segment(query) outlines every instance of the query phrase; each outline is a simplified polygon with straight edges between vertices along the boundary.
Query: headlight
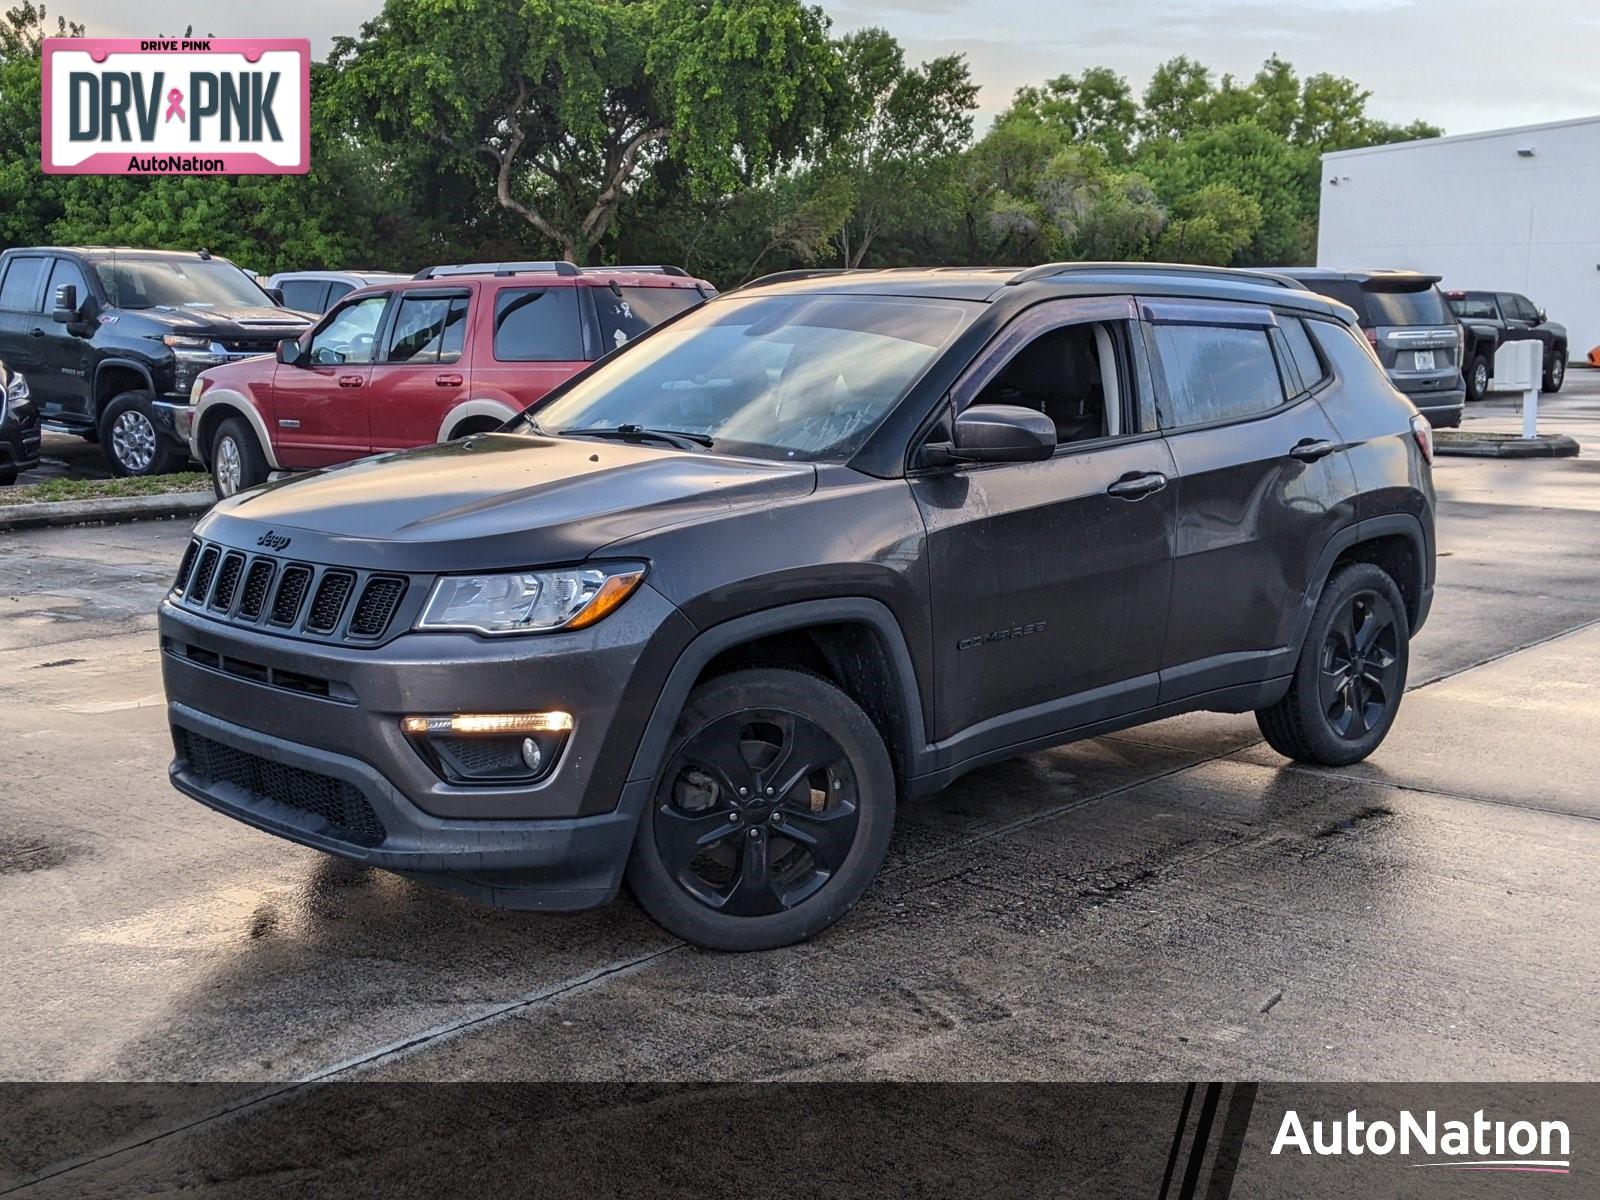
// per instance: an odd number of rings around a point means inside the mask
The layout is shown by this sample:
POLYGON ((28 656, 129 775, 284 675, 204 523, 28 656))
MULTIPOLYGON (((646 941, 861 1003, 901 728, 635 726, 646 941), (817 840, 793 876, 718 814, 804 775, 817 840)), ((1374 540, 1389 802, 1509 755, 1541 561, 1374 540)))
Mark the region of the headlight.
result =
POLYGON ((14 372, 5 388, 4 395, 0 399, 0 421, 4 420, 11 411, 23 409, 31 404, 31 391, 24 375, 14 372))
POLYGON ((209 351, 211 347, 211 341, 207 338, 173 334, 168 334, 162 337, 163 344, 176 350, 192 350, 209 351))
POLYGON ((619 606, 637 588, 645 573, 643 565, 631 563, 503 574, 441 577, 436 583, 416 627, 420 629, 463 629, 489 634, 509 634, 584 628, 597 622, 619 606))

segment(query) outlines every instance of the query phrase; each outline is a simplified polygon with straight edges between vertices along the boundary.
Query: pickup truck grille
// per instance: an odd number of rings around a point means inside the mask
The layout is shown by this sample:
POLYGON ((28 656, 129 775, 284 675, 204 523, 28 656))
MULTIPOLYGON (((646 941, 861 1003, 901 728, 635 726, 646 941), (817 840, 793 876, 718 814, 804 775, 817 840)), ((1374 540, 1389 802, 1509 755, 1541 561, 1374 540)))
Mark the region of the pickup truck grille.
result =
POLYGON ((251 554, 196 538, 186 549, 169 598, 185 610, 236 625, 284 635, 355 644, 375 644, 396 628, 396 616, 413 590, 411 578, 401 575, 314 564, 267 554, 251 554))

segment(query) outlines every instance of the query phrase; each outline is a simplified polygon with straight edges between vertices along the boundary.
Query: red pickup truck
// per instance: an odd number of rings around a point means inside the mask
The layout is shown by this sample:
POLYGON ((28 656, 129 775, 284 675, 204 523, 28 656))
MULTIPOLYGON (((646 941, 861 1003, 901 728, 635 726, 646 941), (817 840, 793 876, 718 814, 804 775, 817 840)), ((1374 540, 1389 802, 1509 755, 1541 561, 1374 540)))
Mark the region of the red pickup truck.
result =
POLYGON ((250 358, 204 371, 194 382, 186 425, 192 455, 210 469, 219 498, 262 482, 274 471, 316 468, 380 452, 425 445, 495 428, 531 405, 603 354, 715 293, 711 285, 674 267, 581 268, 565 262, 460 265, 429 268, 413 279, 352 291, 300 339, 281 343, 275 356, 250 358))

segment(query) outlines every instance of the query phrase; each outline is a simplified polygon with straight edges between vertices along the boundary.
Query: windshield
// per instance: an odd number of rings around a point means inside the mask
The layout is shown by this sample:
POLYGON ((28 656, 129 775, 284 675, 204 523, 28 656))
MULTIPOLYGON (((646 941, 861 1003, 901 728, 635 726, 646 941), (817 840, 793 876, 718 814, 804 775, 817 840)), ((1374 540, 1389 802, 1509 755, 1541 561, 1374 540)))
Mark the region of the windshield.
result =
POLYGON ((711 438, 712 449, 727 453, 812 460, 849 457, 979 308, 961 301, 897 297, 806 294, 727 299, 707 304, 601 366, 527 419, 545 433, 570 435, 625 426, 711 438))
POLYGON ((149 259, 116 257, 95 262, 95 270, 112 306, 127 309, 162 307, 206 308, 220 306, 272 306, 272 301, 249 277, 232 264, 218 260, 188 259, 149 259))

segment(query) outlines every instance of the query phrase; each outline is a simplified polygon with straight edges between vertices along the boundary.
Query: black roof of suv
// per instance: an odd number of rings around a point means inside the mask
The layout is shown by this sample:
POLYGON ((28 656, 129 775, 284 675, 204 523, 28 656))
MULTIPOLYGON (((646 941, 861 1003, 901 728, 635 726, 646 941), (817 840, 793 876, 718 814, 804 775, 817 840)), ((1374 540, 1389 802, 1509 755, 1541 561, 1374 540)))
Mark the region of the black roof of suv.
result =
POLYGON ((200 521, 159 618, 177 787, 209 806, 284 837, 504 905, 574 909, 608 901, 626 878, 647 911, 676 934, 708 946, 748 950, 807 938, 841 917, 869 883, 888 849, 897 798, 928 793, 981 764, 1184 711, 1254 711, 1271 746, 1305 762, 1353 763, 1383 740, 1403 695, 1410 635, 1427 619, 1435 576, 1430 432, 1415 407, 1388 384, 1344 308, 1269 275, 1174 267, 1063 264, 1021 271, 966 269, 787 274, 758 281, 671 319, 585 370, 504 430, 243 490, 200 521))

